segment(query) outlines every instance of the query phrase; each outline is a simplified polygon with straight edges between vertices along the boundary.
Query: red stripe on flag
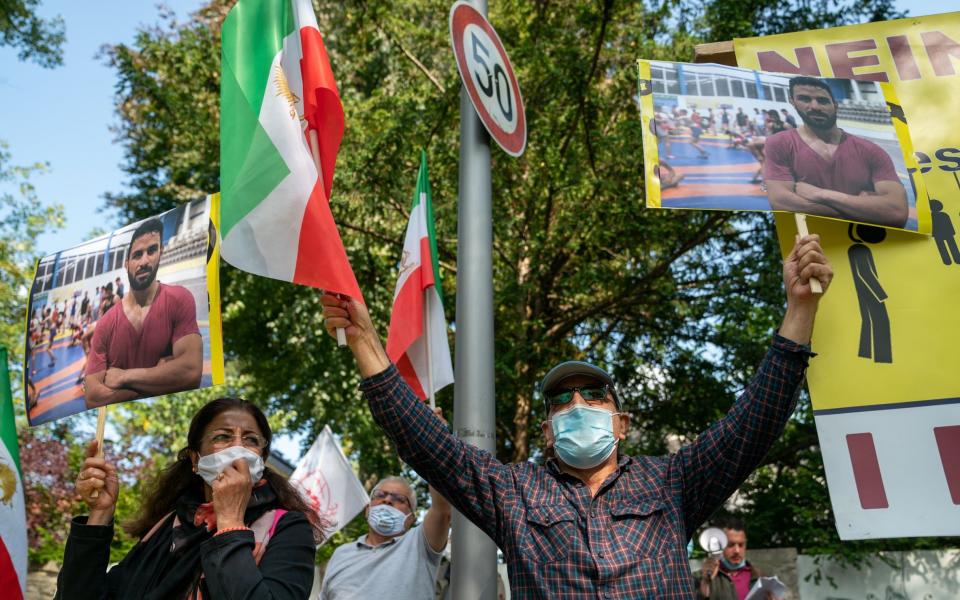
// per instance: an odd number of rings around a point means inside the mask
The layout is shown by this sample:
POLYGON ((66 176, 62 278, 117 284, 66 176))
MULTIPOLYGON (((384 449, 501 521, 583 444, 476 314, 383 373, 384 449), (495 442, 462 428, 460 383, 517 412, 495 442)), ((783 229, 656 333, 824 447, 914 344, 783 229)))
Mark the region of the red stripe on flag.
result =
POLYGON ((300 62, 303 87, 304 116, 308 123, 308 128, 316 130, 318 134, 320 160, 323 173, 323 188, 327 199, 330 198, 337 154, 343 135, 345 125, 343 109, 325 46, 319 31, 312 26, 300 28, 300 34, 303 57, 300 62))
POLYGON ((934 432, 951 498, 954 504, 960 505, 960 425, 935 427, 934 432))
POLYGON ((20 581, 8 551, 3 541, 2 537, 0 537, 0 590, 3 590, 3 598, 11 600, 23 600, 20 581))
POLYGON ((407 353, 403 355, 395 362, 398 370, 408 384, 421 400, 426 400, 426 394, 421 385, 407 353))
POLYGON ((432 251, 429 237, 420 238, 421 278, 421 286, 423 290, 436 285, 434 276, 432 251))
POLYGON ((319 180, 312 191, 303 215, 298 247, 298 253, 293 282, 298 284, 321 288, 332 293, 340 293, 363 302, 362 295, 337 229, 327 199, 323 194, 319 180))
POLYGON ((868 433, 847 434, 846 438, 861 506, 864 509, 889 508, 872 434, 868 433))
POLYGON ((424 331, 423 312, 423 293, 422 280, 426 270, 422 264, 410 274, 394 300, 388 334, 386 351, 389 358, 396 363, 407 350, 413 342, 423 335, 424 331))

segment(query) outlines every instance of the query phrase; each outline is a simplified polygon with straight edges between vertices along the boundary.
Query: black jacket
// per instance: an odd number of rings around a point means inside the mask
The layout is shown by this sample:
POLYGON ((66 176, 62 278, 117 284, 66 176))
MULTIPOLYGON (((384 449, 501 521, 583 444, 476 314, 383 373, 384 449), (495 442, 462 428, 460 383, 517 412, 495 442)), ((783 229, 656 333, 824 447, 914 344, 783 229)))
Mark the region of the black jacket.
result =
MULTIPOLYGON (((254 536, 251 531, 231 531, 215 537, 202 526, 193 526, 193 516, 202 499, 188 493, 178 501, 175 511, 182 525, 174 530, 172 516, 145 542, 138 543, 120 562, 107 572, 114 525, 94 526, 86 524, 87 517, 74 517, 65 550, 63 566, 59 575, 56 599, 74 600, 93 599, 169 599, 184 598, 193 591, 199 580, 203 600, 277 599, 290 600, 307 600, 313 584, 315 548, 311 526, 302 512, 288 512, 281 517, 258 566, 253 558, 254 536)), ((245 514, 245 523, 250 524, 268 510, 278 507, 275 495, 268 485, 255 489, 245 514)))

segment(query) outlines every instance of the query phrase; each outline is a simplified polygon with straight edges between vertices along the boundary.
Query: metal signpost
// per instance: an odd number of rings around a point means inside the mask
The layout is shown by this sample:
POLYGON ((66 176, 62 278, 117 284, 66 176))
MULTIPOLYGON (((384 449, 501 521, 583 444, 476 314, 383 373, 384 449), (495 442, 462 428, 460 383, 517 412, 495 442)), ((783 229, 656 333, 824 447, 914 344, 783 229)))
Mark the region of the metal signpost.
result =
MULTIPOLYGON (((461 135, 458 222, 458 233, 454 428, 455 434, 466 442, 495 453, 494 346, 491 182, 489 133, 508 154, 519 157, 526 145, 526 121, 518 84, 499 38, 485 18, 486 0, 471 3, 457 1, 450 10, 451 41, 463 85, 461 92, 461 135)), ((451 568, 451 598, 469 600, 495 600, 497 593, 496 547, 491 539, 459 513, 455 512, 453 522, 451 568)))

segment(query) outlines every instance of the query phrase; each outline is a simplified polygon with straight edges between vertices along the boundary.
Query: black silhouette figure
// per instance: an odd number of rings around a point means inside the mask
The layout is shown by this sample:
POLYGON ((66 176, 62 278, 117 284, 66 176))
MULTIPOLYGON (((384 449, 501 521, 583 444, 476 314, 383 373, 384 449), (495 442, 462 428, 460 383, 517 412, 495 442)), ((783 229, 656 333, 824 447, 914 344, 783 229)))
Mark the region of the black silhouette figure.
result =
POLYGON ((858 356, 865 358, 871 358, 878 363, 892 363, 892 352, 889 317, 884 302, 888 297, 878 279, 878 275, 872 252, 864 242, 873 244, 881 242, 885 239, 886 231, 880 227, 850 224, 848 234, 854 244, 847 250, 858 300, 862 321, 858 356))
POLYGON ((940 254, 943 264, 948 266, 952 264, 960 264, 960 249, 955 238, 956 232, 949 215, 943 211, 943 206, 941 202, 931 198, 930 203, 932 222, 932 234, 940 254))

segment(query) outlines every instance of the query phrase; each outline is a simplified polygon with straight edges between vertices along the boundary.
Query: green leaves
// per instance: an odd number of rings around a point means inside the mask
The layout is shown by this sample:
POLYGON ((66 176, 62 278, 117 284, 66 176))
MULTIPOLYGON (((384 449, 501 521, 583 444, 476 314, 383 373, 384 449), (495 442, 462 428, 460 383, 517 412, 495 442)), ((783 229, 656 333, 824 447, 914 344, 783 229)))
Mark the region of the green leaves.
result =
POLYGON ((63 19, 59 16, 47 20, 39 18, 34 14, 41 0, 0 0, 0 44, 18 48, 18 59, 23 60, 30 60, 43 67, 50 68, 62 65, 62 47, 65 40, 65 29, 63 19))
POLYGON ((12 361, 11 378, 16 394, 22 383, 23 356, 25 309, 37 259, 35 241, 40 234, 63 227, 64 221, 62 205, 43 203, 36 193, 30 178, 46 173, 48 165, 41 163, 25 166, 10 165, 11 156, 6 143, 0 140, 0 183, 11 184, 18 189, 18 193, 0 193, 0 316, 0 345, 7 347, 12 361))

